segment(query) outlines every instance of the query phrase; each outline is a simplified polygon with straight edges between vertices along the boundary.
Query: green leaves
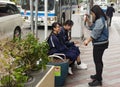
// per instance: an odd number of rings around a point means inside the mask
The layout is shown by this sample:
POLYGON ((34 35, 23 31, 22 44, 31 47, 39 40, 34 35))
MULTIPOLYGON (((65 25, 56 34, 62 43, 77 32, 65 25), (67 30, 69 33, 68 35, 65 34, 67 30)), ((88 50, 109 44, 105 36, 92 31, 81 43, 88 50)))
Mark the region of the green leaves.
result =
POLYGON ((47 42, 45 41, 40 43, 34 36, 33 34, 28 34, 25 39, 24 39, 17 41, 19 40, 13 41, 15 40, 11 41, 7 40, 1 43, 0 44, 0 59, 1 65, 0 63, 0 68, 2 68, 4 67, 3 71, 5 71, 2 73, 6 73, 2 77, 0 81, 1 84, 6 86, 7 87, 23 87, 24 85, 23 83, 27 81, 28 77, 27 74, 28 74, 30 70, 38 70, 43 68, 44 70, 46 67, 46 65, 49 61, 48 54, 49 46, 47 42))

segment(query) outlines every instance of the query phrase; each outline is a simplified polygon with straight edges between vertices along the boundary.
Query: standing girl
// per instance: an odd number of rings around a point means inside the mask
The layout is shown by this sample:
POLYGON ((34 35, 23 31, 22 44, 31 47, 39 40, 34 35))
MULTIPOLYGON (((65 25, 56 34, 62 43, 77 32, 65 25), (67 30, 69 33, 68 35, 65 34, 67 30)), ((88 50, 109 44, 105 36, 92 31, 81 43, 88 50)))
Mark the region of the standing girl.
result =
POLYGON ((90 22, 87 16, 86 18, 86 22, 89 26, 90 27, 91 33, 90 37, 84 41, 84 45, 88 45, 88 43, 92 41, 93 45, 93 56, 95 65, 95 69, 96 71, 95 75, 91 75, 90 77, 93 81, 89 83, 88 82, 89 86, 101 86, 102 84, 102 80, 103 64, 102 57, 104 52, 107 47, 108 49, 108 42, 109 44, 108 37, 108 30, 106 25, 106 21, 107 19, 104 13, 101 8, 97 5, 96 5, 92 7, 91 12, 92 17, 93 21, 93 23, 90 22))

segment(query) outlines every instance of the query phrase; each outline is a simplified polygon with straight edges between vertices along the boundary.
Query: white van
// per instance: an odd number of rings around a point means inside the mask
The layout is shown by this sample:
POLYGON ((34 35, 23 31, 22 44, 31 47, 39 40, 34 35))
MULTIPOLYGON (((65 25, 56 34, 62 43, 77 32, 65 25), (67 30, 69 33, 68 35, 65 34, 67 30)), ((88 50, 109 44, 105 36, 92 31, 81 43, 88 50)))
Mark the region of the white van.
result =
POLYGON ((10 38, 14 36, 15 37, 16 36, 20 38, 21 36, 21 28, 23 20, 22 19, 20 12, 16 6, 15 3, 8 1, 2 1, 0 0, 0 39, 4 39, 5 38, 10 37, 10 38))

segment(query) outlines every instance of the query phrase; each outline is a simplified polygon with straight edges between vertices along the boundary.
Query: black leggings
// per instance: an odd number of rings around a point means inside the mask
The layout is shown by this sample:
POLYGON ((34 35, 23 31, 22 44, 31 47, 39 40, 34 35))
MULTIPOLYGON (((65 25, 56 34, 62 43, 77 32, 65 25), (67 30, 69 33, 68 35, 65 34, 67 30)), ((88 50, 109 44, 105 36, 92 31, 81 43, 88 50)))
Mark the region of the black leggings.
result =
POLYGON ((96 78, 98 81, 102 81, 102 76, 103 68, 103 64, 102 57, 105 50, 108 46, 108 42, 107 44, 97 45, 96 44, 93 48, 93 56, 95 65, 96 73, 96 78))

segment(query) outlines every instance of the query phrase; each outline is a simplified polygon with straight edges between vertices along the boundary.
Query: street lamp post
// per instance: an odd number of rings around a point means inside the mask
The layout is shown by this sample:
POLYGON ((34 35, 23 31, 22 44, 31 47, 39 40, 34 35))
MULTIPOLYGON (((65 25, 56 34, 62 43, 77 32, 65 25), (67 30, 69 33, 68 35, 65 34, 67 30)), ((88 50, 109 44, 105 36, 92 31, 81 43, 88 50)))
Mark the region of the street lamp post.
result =
POLYGON ((47 33, 48 31, 47 32, 48 28, 47 17, 48 17, 47 15, 47 11, 48 5, 47 7, 48 3, 48 0, 44 0, 45 6, 45 23, 44 21, 45 25, 45 40, 47 37, 47 33))
POLYGON ((34 29, 33 24, 33 0, 30 0, 30 15, 31 23, 30 21, 31 25, 31 30, 33 33, 34 35, 34 31, 33 27, 34 29))
POLYGON ((38 31, 37 27, 38 19, 38 0, 36 0, 35 3, 35 35, 37 39, 38 37, 38 31))

